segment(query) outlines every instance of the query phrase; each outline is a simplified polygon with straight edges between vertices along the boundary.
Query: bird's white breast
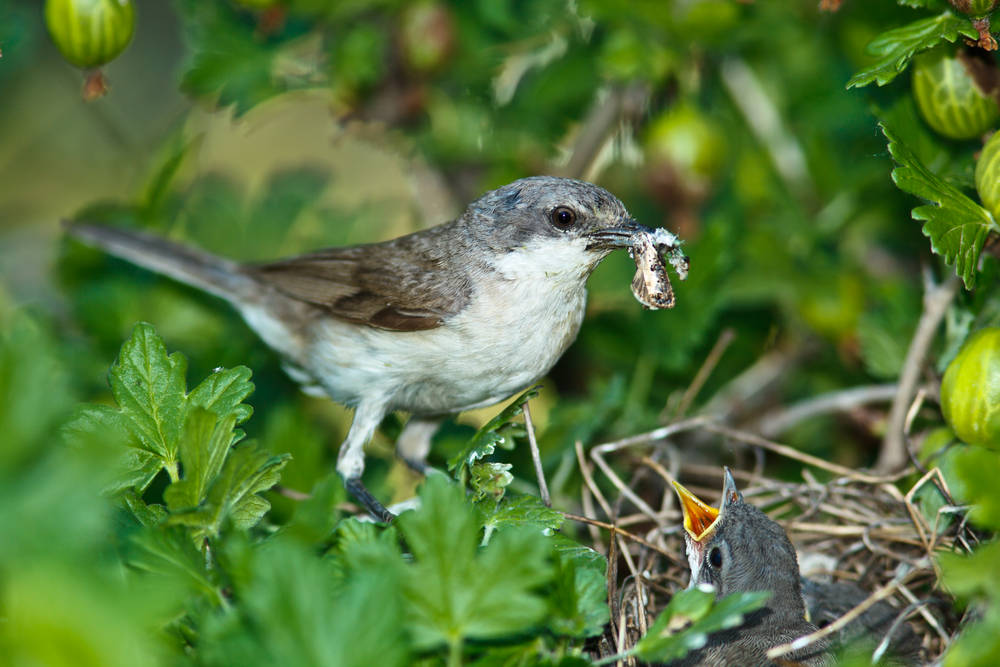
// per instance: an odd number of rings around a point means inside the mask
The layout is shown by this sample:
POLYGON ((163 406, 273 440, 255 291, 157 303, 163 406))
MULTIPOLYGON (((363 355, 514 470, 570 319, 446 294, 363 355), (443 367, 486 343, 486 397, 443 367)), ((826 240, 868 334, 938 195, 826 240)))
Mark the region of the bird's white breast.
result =
POLYGON ((585 283, 594 261, 582 240, 555 239, 535 241, 529 246, 498 256, 492 269, 474 277, 475 290, 467 306, 439 327, 427 331, 401 332, 360 327, 328 318, 317 322, 309 352, 309 366, 333 399, 351 405, 380 395, 390 409, 401 409, 421 414, 450 413, 501 401, 546 374, 577 335, 585 311, 586 297, 585 283))

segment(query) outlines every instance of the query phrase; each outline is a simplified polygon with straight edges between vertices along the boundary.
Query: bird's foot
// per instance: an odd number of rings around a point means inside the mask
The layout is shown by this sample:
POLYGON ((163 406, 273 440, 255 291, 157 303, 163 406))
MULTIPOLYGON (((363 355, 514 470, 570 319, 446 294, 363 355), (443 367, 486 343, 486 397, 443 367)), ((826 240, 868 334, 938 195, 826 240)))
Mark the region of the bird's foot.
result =
POLYGON ((391 512, 372 495, 363 484, 359 478, 350 478, 345 480, 345 486, 348 492, 377 520, 384 523, 391 523, 397 516, 391 512))

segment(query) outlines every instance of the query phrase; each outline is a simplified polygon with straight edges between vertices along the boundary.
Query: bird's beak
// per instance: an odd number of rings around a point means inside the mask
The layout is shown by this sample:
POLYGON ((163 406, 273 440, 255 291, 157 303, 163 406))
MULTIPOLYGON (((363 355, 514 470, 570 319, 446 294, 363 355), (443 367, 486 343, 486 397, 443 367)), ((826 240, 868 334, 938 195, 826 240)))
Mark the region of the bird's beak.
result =
POLYGON ((622 224, 597 230, 586 234, 588 241, 587 249, 604 249, 631 248, 639 232, 653 233, 651 229, 640 224, 634 220, 628 220, 622 224))
POLYGON ((703 541, 713 533, 720 514, 719 510, 705 503, 676 481, 672 482, 680 501, 684 519, 683 523, 685 530, 695 543, 699 543, 703 541))

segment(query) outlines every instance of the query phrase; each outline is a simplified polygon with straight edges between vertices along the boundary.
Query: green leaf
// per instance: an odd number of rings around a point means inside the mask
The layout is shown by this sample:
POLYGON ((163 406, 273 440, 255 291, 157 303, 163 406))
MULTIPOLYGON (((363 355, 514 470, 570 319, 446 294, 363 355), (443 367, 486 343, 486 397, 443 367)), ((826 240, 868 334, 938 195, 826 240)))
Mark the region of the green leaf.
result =
POLYGON ((734 593, 716 602, 715 591, 693 588, 678 592, 649 629, 647 633, 634 647, 633 652, 640 660, 651 662, 667 662, 681 658, 690 651, 703 647, 710 633, 740 625, 745 615, 761 607, 771 595, 767 592, 734 593))
POLYGON ((585 567, 606 574, 608 562, 605 556, 591 548, 581 544, 560 533, 554 533, 549 540, 556 552, 563 558, 570 559, 575 562, 581 567, 585 567))
POLYGON ((233 429, 236 417, 232 415, 225 419, 220 420, 217 415, 202 408, 195 408, 190 412, 186 421, 184 434, 180 442, 180 458, 183 468, 183 478, 170 484, 164 492, 164 499, 172 512, 186 511, 197 507, 205 500, 209 486, 214 482, 221 470, 234 439, 233 429))
POLYGON ((64 436, 72 443, 88 442, 97 443, 109 450, 116 451, 103 492, 108 495, 115 495, 127 489, 134 489, 140 493, 144 491, 163 467, 163 459, 152 452, 134 446, 135 440, 131 437, 126 417, 116 409, 105 405, 83 405, 78 408, 73 416, 62 429, 64 436))
POLYGON ((162 576, 175 577, 178 581, 194 590, 218 600, 222 595, 217 584, 209 575, 205 562, 205 558, 180 529, 143 530, 133 536, 129 544, 130 548, 126 558, 129 566, 141 571, 162 576))
POLYGON ((194 529, 193 534, 194 539, 217 536, 226 520, 230 520, 236 529, 246 529, 256 525, 270 507, 269 502, 257 494, 271 488, 279 481, 281 469, 291 457, 287 455, 273 456, 249 441, 231 450, 220 473, 212 483, 203 503, 196 509, 171 514, 167 523, 185 525, 194 529))
POLYGON ((915 220, 924 220, 923 233, 930 238, 932 249, 943 257, 948 264, 953 265, 969 290, 974 286, 976 266, 987 235, 991 231, 1000 231, 991 214, 925 167, 910 148, 903 143, 887 120, 883 119, 880 124, 884 134, 889 141, 888 148, 898 166, 892 172, 892 179, 901 190, 931 202, 913 209, 912 216, 915 220))
POLYGON ((550 606, 548 627, 554 634, 573 637, 587 637, 600 634, 610 619, 610 611, 607 603, 606 564, 602 556, 596 561, 589 556, 573 550, 556 550, 554 583, 547 596, 550 606))
POLYGON ((506 488, 513 480, 513 475, 509 472, 513 465, 508 463, 478 462, 470 466, 470 484, 476 500, 490 499, 494 502, 498 502, 503 498, 506 488))
MULTIPOLYGON (((562 513, 545 506, 538 497, 527 495, 523 495, 515 498, 506 498, 488 512, 484 512, 481 521, 488 534, 494 530, 515 527, 532 527, 548 534, 560 528, 564 520, 562 513)), ((478 508, 483 509, 486 504, 478 503, 478 508)))
POLYGON ((10 466, 23 457, 31 458, 37 455, 36 448, 50 438, 55 425, 64 418, 70 407, 66 374, 59 362, 52 336, 24 311, 15 311, 9 322, 0 321, 0 441, 0 469, 10 466))
POLYGON ((230 369, 218 369, 199 384, 188 396, 188 402, 191 407, 199 407, 213 412, 221 418, 225 418, 231 415, 235 417, 235 424, 242 424, 253 414, 252 406, 241 403, 256 389, 250 379, 252 372, 248 367, 238 366, 230 369))
POLYGON ((156 456, 164 467, 175 467, 177 462, 177 448, 185 413, 185 382, 186 360, 179 352, 168 356, 163 342, 149 323, 138 323, 134 329, 131 338, 122 346, 119 356, 111 368, 109 379, 113 395, 123 418, 119 423, 133 436, 136 446, 156 456))
POLYGON ((957 16, 948 10, 937 16, 919 20, 907 25, 884 32, 868 44, 866 52, 878 59, 875 63, 857 73, 848 81, 847 88, 862 87, 876 81, 879 86, 887 84, 906 69, 911 59, 916 53, 931 48, 943 41, 954 42, 960 34, 971 38, 979 36, 967 18, 957 16))
POLYGON ((972 505, 968 517, 978 526, 994 530, 1000 528, 1000 492, 996 485, 996 474, 1000 467, 1000 453, 978 446, 968 446, 956 449, 951 458, 951 463, 954 467, 954 473, 959 478, 963 492, 972 505))
MULTIPOLYGON (((327 539, 336 525, 339 513, 335 507, 346 497, 343 482, 336 473, 329 473, 314 484, 307 499, 296 503, 291 522, 285 526, 284 532, 292 534, 304 543, 313 544, 320 543, 327 539)), ((283 473, 288 474, 288 468, 283 473)))
POLYGON ((949 647, 945 655, 943 664, 947 667, 994 667, 997 657, 1000 653, 1000 611, 996 605, 990 605, 986 610, 979 622, 968 624, 961 631, 956 640, 949 647))
POLYGON ((538 531, 512 530, 501 532, 484 549, 477 549, 478 527, 473 510, 465 501, 462 489, 443 476, 436 475, 427 479, 421 491, 422 508, 402 514, 398 520, 399 528, 412 552, 415 561, 407 574, 405 585, 410 612, 410 628, 416 648, 423 651, 446 643, 455 651, 465 640, 499 637, 523 631, 540 622, 546 610, 546 604, 533 590, 550 579, 551 573, 546 557, 550 551, 544 537, 538 531))
POLYGON ((466 468, 482 458, 493 454, 497 446, 508 446, 511 438, 517 434, 503 430, 518 415, 522 412, 524 403, 538 395, 538 387, 532 387, 519 396, 503 410, 483 426, 469 441, 464 448, 449 460, 448 465, 449 472, 453 472, 457 478, 461 476, 466 468))
POLYGON ((164 506, 157 504, 147 504, 136 491, 130 488, 122 494, 122 499, 125 505, 142 525, 146 527, 152 527, 157 526, 165 522, 168 516, 168 512, 164 506))
MULTIPOLYGON (((123 346, 108 378, 119 409, 103 406, 83 406, 64 429, 65 434, 106 444, 119 437, 124 445, 105 488, 105 493, 116 494, 131 488, 141 495, 162 468, 166 468, 173 482, 165 491, 164 498, 172 512, 190 513, 204 503, 209 488, 219 475, 231 446, 244 436, 233 427, 249 418, 253 409, 242 402, 253 390, 250 369, 243 367, 217 370, 187 395, 184 377, 187 361, 178 352, 168 356, 163 342, 150 324, 140 323, 123 346), (184 463, 183 479, 179 479, 179 463, 184 463)), ((270 505, 252 492, 233 508, 237 521, 252 525, 270 505)), ((133 501, 130 505, 143 524, 155 519, 133 501)), ((210 532, 216 531, 219 525, 209 520, 210 532)))
POLYGON ((367 543, 368 567, 352 570, 349 577, 341 576, 339 559, 318 558, 313 547, 278 538, 248 552, 248 574, 235 582, 234 597, 240 602, 234 613, 214 616, 207 620, 198 649, 198 663, 212 666, 249 665, 312 665, 318 667, 402 667, 411 663, 405 631, 401 577, 404 569, 398 554, 380 542, 367 543))
POLYGON ((221 107, 234 106, 236 115, 241 115, 257 104, 285 90, 286 86, 272 74, 278 50, 277 45, 256 35, 254 24, 238 14, 226 3, 205 2, 198 0, 183 0, 175 3, 182 18, 183 31, 189 55, 181 77, 181 88, 194 96, 211 98, 221 107))

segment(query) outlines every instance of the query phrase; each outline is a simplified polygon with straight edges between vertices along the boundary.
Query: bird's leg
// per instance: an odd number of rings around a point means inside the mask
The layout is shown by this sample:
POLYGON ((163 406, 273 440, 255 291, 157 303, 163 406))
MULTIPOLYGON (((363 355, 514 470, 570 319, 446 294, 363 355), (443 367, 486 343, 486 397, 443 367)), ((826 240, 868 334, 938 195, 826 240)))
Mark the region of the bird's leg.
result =
POLYGON ((432 438, 440 426, 442 418, 438 417, 428 417, 412 416, 405 425, 397 440, 396 447, 397 454, 404 463, 413 470, 421 474, 426 474, 428 470, 426 459, 430 450, 432 438))
POLYGON ((391 523, 397 516, 391 512, 372 495, 362 483, 360 478, 345 479, 344 480, 345 487, 350 494, 377 520, 384 523, 391 523))
POLYGON ((352 423, 347 436, 340 449, 336 468, 343 480, 347 490, 375 519, 389 523, 396 516, 390 512, 366 489, 361 480, 365 465, 363 446, 372 436, 385 414, 385 404, 378 402, 363 402, 357 406, 352 423))

